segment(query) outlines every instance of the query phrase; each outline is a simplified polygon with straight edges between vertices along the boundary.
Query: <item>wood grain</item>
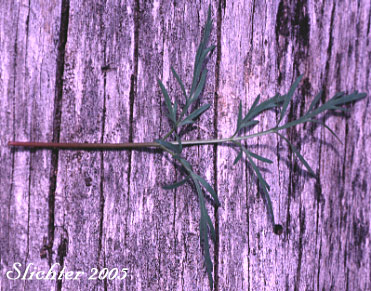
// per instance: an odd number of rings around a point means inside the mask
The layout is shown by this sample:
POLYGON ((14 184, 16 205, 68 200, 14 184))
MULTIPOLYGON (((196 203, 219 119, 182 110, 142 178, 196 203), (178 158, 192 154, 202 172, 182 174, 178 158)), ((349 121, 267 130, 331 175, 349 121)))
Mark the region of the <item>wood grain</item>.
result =
MULTIPOLYGON (((130 142, 150 142, 164 135, 170 128, 164 101, 157 83, 160 78, 178 105, 183 102, 181 91, 170 69, 172 65, 186 84, 190 86, 195 54, 207 15, 207 4, 203 2, 177 1, 109 0, 105 1, 45 0, 13 1, 0 1, 0 284, 2 290, 209 290, 199 239, 199 205, 194 189, 188 184, 173 191, 162 190, 161 186, 179 180, 181 176, 170 157, 156 149, 115 151, 53 150, 11 149, 7 141, 123 143, 130 142), (93 268, 128 268, 128 277, 123 280, 88 280, 86 276, 77 281, 10 280, 5 276, 15 262, 35 264, 35 270, 46 270, 56 262, 68 270, 89 272, 93 268)), ((325 129, 309 124, 284 132, 306 158, 316 173, 316 177, 311 177, 284 141, 273 135, 250 140, 246 144, 253 151, 272 160, 273 164, 258 163, 271 187, 270 191, 276 222, 282 224, 284 232, 280 237, 273 233, 264 199, 250 165, 245 159, 233 167, 237 151, 233 146, 211 145, 185 148, 184 154, 194 167, 217 191, 222 205, 217 211, 211 203, 206 206, 217 230, 217 243, 211 249, 214 266, 215 290, 371 290, 370 221, 371 190, 368 182, 370 174, 371 122, 370 103, 368 97, 349 106, 347 114, 327 114, 321 117, 341 139, 341 144, 325 129)), ((212 108, 200 118, 195 129, 186 135, 187 139, 229 137, 235 130, 239 101, 247 111, 259 93, 263 101, 277 92, 284 94, 298 75, 303 74, 303 79, 293 99, 286 121, 293 120, 304 113, 315 94, 323 90, 322 103, 336 92, 371 91, 370 1, 219 1, 212 2, 213 26, 210 43, 218 45, 207 64, 208 80, 199 105, 210 103, 212 108)), ((261 115, 254 132, 274 126, 279 118, 278 112, 270 111, 261 115)))

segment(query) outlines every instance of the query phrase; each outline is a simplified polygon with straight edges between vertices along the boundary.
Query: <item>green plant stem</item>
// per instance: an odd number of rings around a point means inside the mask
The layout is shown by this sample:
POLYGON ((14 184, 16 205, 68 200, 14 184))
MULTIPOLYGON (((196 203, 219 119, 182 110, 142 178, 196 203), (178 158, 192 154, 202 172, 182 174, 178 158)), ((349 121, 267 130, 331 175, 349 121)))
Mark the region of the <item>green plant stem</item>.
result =
MULTIPOLYGON (((97 149, 118 150, 122 149, 145 148, 162 148, 158 143, 152 142, 130 143, 61 143, 39 142, 32 142, 10 141, 7 146, 17 147, 32 148, 57 149, 84 149, 89 150, 97 149)), ((236 141, 244 140, 260 136, 266 135, 270 133, 275 133, 283 128, 273 128, 268 130, 257 133, 252 134, 245 136, 216 139, 197 140, 183 141, 181 145, 188 146, 215 144, 226 143, 236 141)), ((170 142, 175 145, 179 143, 175 141, 170 142)))
POLYGON ((173 127, 162 139, 163 140, 164 140, 168 137, 175 131, 173 127))
MULTIPOLYGON (((152 142, 130 143, 61 143, 39 142, 31 142, 9 141, 8 146, 16 147, 33 148, 56 149, 79 149, 92 150, 96 149, 105 150, 114 150, 142 148, 162 148, 158 143, 152 142)), ((289 126, 285 125, 285 126, 276 127, 260 132, 244 136, 235 137, 235 134, 231 137, 227 138, 215 139, 197 140, 183 141, 181 145, 188 146, 203 145, 212 144, 216 144, 232 142, 244 140, 266 135, 272 133, 276 133, 280 130, 296 126, 296 125, 293 121, 289 126)), ((165 135, 163 139, 171 135, 174 131, 174 128, 165 135)), ((175 140, 170 142, 175 145, 178 144, 175 140)), ((304 120, 302 123, 307 122, 304 120)))

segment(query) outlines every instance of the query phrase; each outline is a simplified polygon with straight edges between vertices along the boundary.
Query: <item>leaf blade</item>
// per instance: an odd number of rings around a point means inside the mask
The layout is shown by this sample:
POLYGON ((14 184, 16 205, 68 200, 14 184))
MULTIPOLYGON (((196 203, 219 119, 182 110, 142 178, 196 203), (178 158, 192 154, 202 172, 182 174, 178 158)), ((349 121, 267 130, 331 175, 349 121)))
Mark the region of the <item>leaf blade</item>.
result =
POLYGON ((163 189, 167 190, 171 190, 179 187, 183 185, 189 180, 190 176, 188 176, 184 179, 183 179, 180 181, 167 185, 162 186, 163 189))
POLYGON ((304 75, 300 75, 295 81, 292 85, 289 91, 285 96, 284 102, 282 108, 280 118, 277 124, 277 127, 279 124, 282 120, 285 114, 289 104, 296 89, 303 76, 304 75))
MULTIPOLYGON (((263 191, 265 199, 266 199, 268 211, 271 217, 272 224, 275 225, 275 222, 273 208, 269 193, 268 194, 268 190, 270 190, 270 188, 268 184, 262 176, 260 170, 252 159, 249 152, 245 149, 247 151, 243 151, 245 152, 247 157, 255 172, 261 185, 261 188, 263 191)), ((244 149, 244 148, 241 144, 242 149, 244 149)))
POLYGON ((249 154, 256 159, 266 163, 268 163, 272 164, 274 162, 272 161, 271 160, 261 156, 250 151, 249 150, 249 154))
POLYGON ((213 198, 215 203, 218 207, 221 205, 217 195, 215 191, 209 183, 202 177, 196 174, 194 174, 203 187, 208 191, 213 198))
POLYGON ((180 126, 190 123, 193 123, 195 119, 196 119, 201 115, 207 110, 209 109, 210 105, 211 104, 206 104, 193 111, 192 113, 179 123, 179 127, 180 126))
POLYGON ((291 142, 285 137, 281 134, 277 132, 275 133, 277 134, 282 138, 288 143, 292 150, 303 164, 311 175, 316 176, 313 170, 305 159, 291 142))
POLYGON ((257 175, 258 179, 263 186, 270 190, 270 186, 269 185, 263 177, 259 169, 255 163, 252 159, 250 155, 250 153, 246 148, 241 145, 240 146, 241 148, 245 153, 249 161, 257 175))
POLYGON ((168 93, 164 85, 160 79, 158 79, 158 83, 163 94, 165 101, 166 106, 169 113, 169 116, 171 120, 175 123, 176 123, 175 115, 173 109, 171 101, 168 93))
POLYGON ((181 79, 173 67, 171 65, 171 70, 178 83, 180 86, 182 92, 186 100, 187 100, 188 97, 186 92, 185 87, 181 79))
POLYGON ((161 145, 171 151, 175 153, 180 154, 182 150, 180 146, 166 141, 161 139, 156 139, 155 142, 161 145))
POLYGON ((236 157, 233 163, 233 165, 237 164, 240 159, 241 161, 241 159, 243 155, 243 151, 241 150, 236 157))

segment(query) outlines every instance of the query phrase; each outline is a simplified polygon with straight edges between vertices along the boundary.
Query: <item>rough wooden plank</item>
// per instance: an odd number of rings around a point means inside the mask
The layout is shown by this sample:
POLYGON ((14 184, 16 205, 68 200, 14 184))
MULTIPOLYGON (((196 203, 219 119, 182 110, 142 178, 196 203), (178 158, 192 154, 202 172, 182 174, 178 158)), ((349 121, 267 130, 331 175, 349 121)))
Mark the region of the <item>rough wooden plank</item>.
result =
POLYGON ((24 288, 29 289, 51 289, 53 282, 35 280, 25 281, 17 280, 13 281, 6 279, 5 273, 12 268, 14 263, 22 263, 20 269, 24 271, 27 265, 32 263, 30 271, 35 271, 48 269, 48 262, 42 254, 48 230, 48 217, 47 196, 50 153, 41 151, 33 152, 18 150, 12 150, 5 146, 9 140, 49 140, 51 131, 51 114, 53 105, 55 78, 56 48, 55 40, 58 35, 59 26, 60 5, 59 1, 51 1, 46 4, 38 1, 25 1, 14 4, 13 1, 3 1, 1 9, 2 28, 1 43, 2 67, 1 71, 3 104, 4 108, 1 123, 2 132, 1 163, 4 167, 1 171, 1 186, 6 187, 2 191, 1 228, 2 232, 1 239, 1 288, 5 290, 24 288))
MULTIPOLYGON (((94 267, 99 269, 101 265, 102 243, 102 223, 103 215, 101 205, 103 199, 101 185, 102 181, 101 152, 64 151, 59 153, 58 161, 57 184, 55 192, 55 225, 53 247, 53 252, 57 261, 68 270, 85 272, 85 276, 78 281, 64 280, 60 282, 58 288, 68 289, 76 288, 76 284, 82 289, 88 290, 92 289, 103 290, 103 280, 88 280, 94 267)), ((102 128, 105 116, 104 109, 104 82, 102 68, 105 64, 103 52, 103 32, 101 28, 103 23, 104 7, 102 3, 98 2, 92 3, 71 1, 69 8, 69 20, 63 24, 68 27, 67 43, 64 56, 63 95, 61 109, 60 141, 93 142, 102 142, 102 128)))
MULTIPOLYGON (((23 164, 26 168, 22 171, 27 172, 27 166, 26 161, 27 153, 19 154, 10 151, 6 146, 8 139, 14 139, 19 133, 19 129, 16 133, 16 116, 19 116, 19 108, 17 111, 15 107, 17 93, 22 88, 17 88, 17 80, 23 80, 22 72, 19 68, 24 58, 24 38, 18 38, 19 33, 25 35, 24 17, 20 18, 20 9, 19 5, 12 5, 11 1, 5 2, 4 0, 1 4, 1 92, 2 99, 1 122, 1 178, 2 192, 8 195, 0 195, 1 203, 1 283, 3 288, 11 288, 15 285, 21 286, 18 282, 14 283, 5 279, 5 275, 8 268, 15 262, 24 260, 26 252, 25 247, 27 221, 23 219, 16 220, 20 217, 26 217, 28 205, 26 198, 20 193, 19 189, 25 188, 26 181, 15 183, 16 179, 22 169, 22 167, 16 171, 16 165, 22 162, 21 156, 23 156, 23 164), (19 19, 23 20, 18 29, 19 19)), ((22 10, 24 16, 25 9, 22 10)))
MULTIPOLYGON (((199 201, 193 185, 190 183, 174 191, 174 216, 173 220, 174 228, 174 246, 177 257, 174 264, 178 269, 177 288, 197 290, 208 290, 208 279, 205 269, 199 235, 199 224, 200 214, 199 201)), ((196 51, 198 47, 207 17, 208 6, 188 3, 184 5, 177 4, 172 7, 172 17, 168 19, 170 29, 165 44, 167 51, 165 61, 164 73, 171 94, 178 104, 184 104, 184 98, 179 86, 170 70, 170 66, 174 66, 183 81, 189 93, 191 85, 196 51), (187 21, 193 17, 195 21, 187 21), (196 13, 200 16, 195 18, 196 13)), ((215 51, 207 63, 208 77, 206 85, 199 102, 200 106, 209 103, 212 107, 202 115, 191 131, 183 135, 184 139, 212 138, 214 134, 214 128, 213 124, 215 111, 214 101, 215 67, 215 51)), ((212 186, 214 182, 213 147, 209 146, 187 148, 183 150, 184 155, 191 164, 196 173, 203 176, 212 186)), ((216 8, 211 6, 213 23, 211 34, 208 45, 216 44, 216 8)), ((209 216, 214 222, 214 208, 211 203, 206 200, 206 205, 209 216)), ((213 241, 209 239, 211 259, 215 264, 213 241)), ((173 179, 180 180, 182 176, 178 172, 173 179)), ((172 181, 167 178, 167 183, 172 181)), ((173 166, 173 171, 177 170, 173 166)))
MULTIPOLYGON (((232 164, 238 152, 234 149, 221 148, 220 152, 221 172, 220 177, 226 177, 218 181, 226 186, 225 195, 222 200, 227 203, 226 214, 221 216, 221 248, 226 250, 220 253, 220 261, 226 262, 220 273, 220 288, 229 290, 253 288, 260 289, 264 288, 264 282, 269 280, 261 267, 263 263, 267 267, 268 275, 272 270, 272 255, 268 250, 263 252, 263 246, 267 240, 278 241, 276 236, 272 232, 272 226, 267 216, 267 212, 262 195, 257 193, 257 181, 252 175, 251 167, 246 165, 246 157, 233 168, 232 164), (235 273, 233 277, 228 276, 230 272, 235 273)), ((225 118, 221 120, 224 126, 220 127, 221 135, 232 135, 236 127, 239 100, 243 105, 243 112, 247 112, 259 93, 262 100, 274 95, 275 86, 274 75, 275 62, 273 48, 268 44, 273 41, 272 31, 265 26, 273 25, 268 21, 274 13, 271 7, 259 2, 243 3, 227 3, 222 21, 222 44, 221 77, 220 102, 227 104, 219 106, 225 118), (234 32, 226 34, 227 30, 234 32)), ((274 156, 274 141, 273 137, 256 139, 247 142, 251 150, 278 163, 274 156)), ((277 185, 279 181, 271 178, 275 173, 273 165, 268 166, 262 163, 256 163, 270 170, 262 172, 271 186, 271 195, 276 221, 280 221, 279 205, 277 201, 277 185)), ((272 126, 275 119, 272 115, 264 114, 259 118, 260 122, 251 132, 255 132, 272 126)))
MULTIPOLYGON (((133 1, 108 1, 105 5, 105 13, 103 17, 104 46, 103 51, 106 68, 103 72, 105 107, 105 125, 102 138, 104 142, 129 142, 131 129, 130 118, 130 89, 134 68, 134 16, 133 1)), ((106 280, 105 285, 108 290, 125 290, 136 289, 136 282, 138 275, 134 267, 136 263, 136 248, 132 246, 132 242, 129 238, 127 225, 131 223, 130 210, 128 202, 130 198, 128 188, 128 175, 130 167, 129 159, 131 154, 127 151, 123 152, 110 151, 103 154, 101 166, 104 170, 101 185, 104 198, 102 208, 103 212, 102 229, 102 238, 101 268, 106 267, 111 271, 114 267, 119 269, 119 277, 123 277, 122 268, 128 268, 128 276, 122 280, 106 280)))
MULTIPOLYGON (((321 157, 325 158, 330 163, 321 163, 321 179, 323 204, 321 204, 318 226, 320 239, 321 255, 318 268, 320 288, 330 288, 362 290, 370 288, 369 272, 370 256, 364 256, 364 250, 370 235, 370 196, 365 193, 370 193, 370 189, 365 179, 369 170, 369 163, 365 155, 369 146, 369 128, 365 126, 366 118, 369 118, 369 99, 358 102, 348 113, 352 118, 339 120, 336 116, 328 118, 328 124, 336 130, 344 144, 333 149, 327 146, 322 146, 321 157), (366 169, 360 175, 359 167, 366 169)), ((369 70, 366 65, 370 60, 370 56, 366 57, 363 52, 370 51, 369 41, 370 37, 370 3, 363 2, 356 5, 351 1, 347 1, 334 7, 332 28, 332 46, 329 45, 328 56, 328 85, 329 91, 332 95, 336 91, 342 90, 349 91, 356 89, 369 92, 369 70), (341 15, 340 11, 352 11, 345 16, 341 15)), ((333 138, 326 132, 322 132, 323 144, 333 143, 333 138)))
MULTIPOLYGON (((136 254, 141 253, 145 254, 137 262, 137 288, 170 289, 192 289, 204 287, 208 284, 205 274, 202 257, 199 246, 198 229, 198 205, 196 197, 188 186, 176 192, 162 190, 160 186, 180 178, 174 174, 174 165, 168 158, 143 152, 132 152, 132 159, 129 208, 134 221, 129 227, 130 241, 137 241, 136 254), (142 166, 148 164, 149 169, 142 166)), ((165 134, 169 129, 169 121, 165 116, 166 108, 157 83, 158 77, 162 80, 172 96, 177 92, 177 102, 182 103, 179 88, 169 68, 172 64, 185 81, 189 85, 193 66, 194 56, 198 43, 200 26, 204 24, 205 18, 192 24, 186 20, 195 14, 201 8, 193 4, 176 5, 172 2, 163 1, 159 3, 151 4, 144 2, 139 2, 139 26, 137 87, 134 101, 133 136, 134 141, 152 140, 165 134)), ((200 158, 194 160, 196 164, 200 158)))
MULTIPOLYGON (((343 268, 344 257, 349 256, 349 251, 344 255, 340 247, 331 247, 334 243, 342 241, 341 228, 332 226, 330 232, 322 233, 319 220, 333 221, 335 212, 342 218, 344 211, 328 204, 323 211, 324 196, 331 200, 337 199, 332 194, 344 192, 342 182, 338 180, 339 168, 347 169, 347 163, 340 157, 350 155, 347 151, 334 152, 334 147, 338 147, 335 140, 327 132, 316 130, 312 136, 310 126, 289 132, 292 139, 317 170, 319 161, 326 160, 319 163, 320 178, 318 182, 300 173, 302 167, 281 142, 276 147, 274 139, 259 139, 258 144, 264 144, 264 140, 278 149, 282 156, 265 176, 270 184, 276 216, 284 225, 285 232, 280 241, 269 233, 270 226, 266 222, 265 209, 261 207, 262 201, 251 198, 252 192, 247 199, 250 210, 247 217, 249 224, 244 230, 240 230, 241 220, 239 219, 229 227, 223 216, 219 224, 226 229, 221 230, 221 248, 223 248, 223 231, 227 240, 225 247, 236 254, 220 253, 220 261, 229 261, 226 265, 230 266, 237 255, 237 280, 232 282, 228 274, 225 279, 220 271, 220 286, 229 290, 240 289, 247 282, 250 289, 263 289, 273 285, 282 290, 286 287, 302 289, 308 288, 319 289, 333 287, 343 289, 351 283, 355 289, 367 288, 368 284, 361 275, 349 279, 350 266, 343 268), (229 246, 231 233, 249 233, 249 238, 244 251, 235 250, 235 244, 229 246), (243 268, 239 266, 245 260, 250 277, 243 274, 243 268), (322 267, 324 250, 329 261, 322 267), (328 275, 333 279, 331 284, 327 279, 328 275), (321 275, 324 267, 327 275, 321 275), (320 137, 323 143, 317 142, 320 137), (322 246, 324 239, 326 247, 322 246), (319 278, 320 282, 314 283, 319 278)), ((302 3, 295 5, 282 2, 271 5, 253 1, 242 8, 241 3, 227 3, 222 28, 235 33, 227 35, 231 41, 236 38, 240 45, 225 41, 222 50, 221 72, 231 72, 233 68, 245 74, 245 86, 249 97, 248 104, 259 93, 264 91, 272 96, 273 90, 286 92, 298 72, 305 74, 300 91, 306 102, 324 86, 326 91, 332 94, 336 91, 357 89, 367 91, 367 69, 357 70, 363 77, 354 77, 366 83, 349 83, 348 69, 345 63, 351 63, 358 67, 360 63, 356 57, 346 62, 346 52, 334 54, 334 50, 342 51, 344 47, 353 47, 363 45, 364 50, 359 50, 358 54, 367 50, 366 40, 369 33, 366 28, 369 10, 364 2, 359 8, 349 2, 338 5, 332 15, 333 3, 302 3), (330 80, 327 76, 333 72, 338 72, 338 76, 330 80), (354 11, 345 18, 339 11, 354 11), (245 62, 245 68, 238 70, 238 64, 245 62), (353 38, 357 33, 356 23, 358 23, 358 38, 353 38), (340 31, 344 31, 346 26, 347 33, 345 37, 340 31), (339 30, 338 39, 332 36, 339 30), (228 66, 233 59, 237 59, 236 63, 228 66), (337 88, 332 88, 329 84, 337 84, 337 88), (274 85, 278 79, 278 89, 274 85)), ((348 226, 349 231, 357 232, 362 238, 357 247, 363 249, 367 241, 369 225, 361 213, 368 213, 368 203, 353 200, 355 212, 353 226, 348 226), (367 205, 364 211, 360 205, 367 205)), ((231 88, 235 88, 236 73, 231 76, 221 73, 221 79, 226 78, 220 91, 220 102, 229 102, 223 95, 230 95, 231 88)), ((297 96, 293 101, 294 110, 290 111, 289 119, 299 116, 304 104, 297 96)), ((329 124, 346 139, 345 124, 339 129, 339 119, 331 118, 329 124)), ((232 153, 222 149, 220 169, 226 159, 229 165, 233 159, 232 153)), ((274 124, 275 116, 264 117, 263 128, 274 124)), ((366 266, 363 270, 367 272, 370 258, 366 257, 358 261, 358 265, 366 266)), ((271 158, 271 148, 261 147, 260 154, 271 158)), ((359 115, 366 119, 366 113, 354 109, 352 113, 355 121, 359 115)), ((240 178, 228 177, 232 182, 229 187, 240 183, 240 178)), ((364 148, 353 145, 352 157, 356 151, 362 152, 364 148)), ((236 114, 236 109, 228 112, 229 119, 236 114)), ((233 193, 223 199, 231 202, 233 193)), ((363 183, 363 191, 367 192, 367 184, 363 183)), ((365 164, 365 158, 357 158, 365 164)), ((224 184, 221 178, 218 183, 224 184)), ((230 168, 225 171, 230 174, 230 168)))
MULTIPOLYGON (((67 289, 126 290, 136 289, 157 290, 209 290, 199 242, 199 205, 194 190, 188 185, 173 191, 162 190, 160 186, 180 178, 171 160, 153 151, 95 152, 64 151, 60 153, 13 151, 6 147, 7 141, 13 139, 53 140, 59 137, 58 110, 53 114, 53 106, 62 110, 61 141, 103 142, 150 141, 164 134, 169 128, 164 102, 157 84, 157 78, 161 78, 173 97, 182 100, 179 88, 169 69, 172 64, 188 85, 192 74, 194 55, 206 17, 207 4, 167 1, 71 1, 65 60, 58 42, 60 3, 33 1, 27 2, 1 1, 0 49, 1 53, 0 167, 1 207, 0 219, 1 288, 33 290, 67 289), (57 261, 70 270, 89 272, 91 268, 129 268, 128 277, 123 280, 88 281, 86 277, 77 282, 65 280, 58 283, 9 281, 3 278, 13 261, 34 262, 40 270, 57 261), (64 80, 63 91, 54 93, 56 83, 59 88, 64 80)), ((236 153, 230 146, 187 148, 184 153, 201 175, 216 186, 222 205, 214 219, 210 203, 208 209, 216 224, 219 245, 213 257, 218 290, 302 290, 343 289, 366 290, 371 288, 369 247, 370 241, 370 187, 367 181, 371 161, 368 154, 370 143, 370 101, 366 99, 351 107, 349 117, 330 115, 323 117, 345 143, 340 145, 326 130, 311 126, 300 127, 286 132, 313 167, 318 177, 310 178, 284 142, 273 136, 246 142, 256 152, 273 160, 264 174, 270 185, 276 221, 284 226, 284 234, 279 237, 273 234, 262 197, 257 192, 257 183, 247 162, 232 166, 236 153)), ((214 107, 197 122, 198 129, 186 137, 204 138, 231 135, 235 127, 239 99, 247 110, 259 92, 263 100, 277 92, 285 93, 298 74, 304 73, 304 79, 294 99, 288 119, 292 120, 301 114, 315 93, 324 88, 323 102, 338 90, 370 91, 370 2, 365 0, 358 3, 349 0, 337 3, 330 1, 290 3, 286 1, 220 1, 212 6, 214 23, 211 43, 218 43, 220 47, 209 61, 209 78, 201 103, 211 102, 214 107)), ((263 114, 255 131, 274 125, 278 117, 275 112, 263 114)))

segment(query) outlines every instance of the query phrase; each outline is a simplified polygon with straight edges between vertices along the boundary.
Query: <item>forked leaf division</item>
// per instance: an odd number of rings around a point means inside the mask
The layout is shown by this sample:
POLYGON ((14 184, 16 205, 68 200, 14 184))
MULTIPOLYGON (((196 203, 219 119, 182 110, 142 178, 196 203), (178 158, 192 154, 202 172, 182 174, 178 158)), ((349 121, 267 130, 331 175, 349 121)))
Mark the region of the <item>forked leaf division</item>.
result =
MULTIPOLYGON (((307 112, 297 119, 280 125, 285 119, 294 94, 303 76, 301 75, 294 82, 287 94, 283 95, 278 94, 260 103, 260 95, 256 98, 247 113, 243 115, 242 102, 240 102, 234 135, 228 138, 189 142, 185 142, 186 146, 204 144, 234 144, 239 150, 233 164, 239 163, 244 155, 255 173, 259 183, 259 188, 265 200, 274 233, 281 234, 283 230, 281 224, 276 224, 271 199, 269 193, 270 187, 255 161, 271 164, 271 160, 253 152, 241 142, 248 139, 269 134, 276 134, 286 142, 297 157, 311 175, 315 177, 315 173, 308 163, 298 150, 281 131, 308 122, 320 124, 327 129, 339 140, 335 133, 326 124, 315 118, 321 113, 331 110, 346 110, 342 105, 364 98, 367 94, 355 92, 349 95, 342 92, 337 94, 325 103, 319 106, 321 93, 317 94, 311 103, 307 112), (264 111, 273 109, 279 112, 278 121, 275 127, 256 133, 243 136, 239 135, 242 130, 246 131, 251 129, 260 122, 254 118, 260 115, 264 111)), ((196 53, 191 88, 187 94, 186 87, 175 69, 171 66, 171 71, 180 87, 182 94, 185 99, 183 108, 179 108, 176 102, 172 102, 168 92, 163 83, 158 80, 161 91, 164 97, 169 119, 171 123, 171 130, 163 137, 155 141, 165 151, 172 155, 175 160, 181 165, 187 175, 183 179, 172 184, 163 186, 164 189, 172 190, 189 182, 193 183, 199 201, 200 215, 199 229, 201 245, 211 290, 213 289, 213 263, 211 259, 209 242, 211 238, 215 243, 216 237, 213 223, 207 211, 205 200, 205 192, 211 196, 215 207, 219 207, 220 203, 216 191, 206 180, 195 172, 190 164, 182 154, 183 146, 180 134, 183 127, 193 123, 206 111, 210 108, 210 104, 205 104, 189 112, 201 95, 206 83, 207 72, 205 65, 207 58, 215 49, 214 45, 207 47, 212 25, 210 5, 202 39, 196 53)))

